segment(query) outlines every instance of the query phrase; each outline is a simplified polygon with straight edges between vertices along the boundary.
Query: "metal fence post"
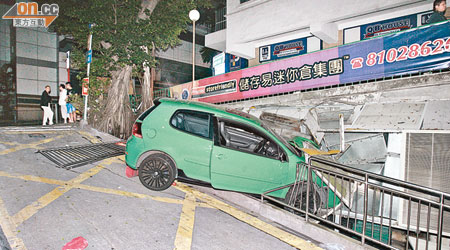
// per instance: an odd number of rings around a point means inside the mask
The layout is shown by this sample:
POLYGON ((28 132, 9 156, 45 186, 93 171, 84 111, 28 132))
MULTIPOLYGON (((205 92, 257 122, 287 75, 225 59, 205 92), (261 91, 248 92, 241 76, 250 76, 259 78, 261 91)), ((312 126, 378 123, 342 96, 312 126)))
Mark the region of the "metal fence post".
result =
MULTIPOLYGON (((365 240, 366 234, 365 235, 366 229, 367 220, 368 202, 368 176, 366 172, 365 176, 364 191, 364 199, 363 218, 363 223, 362 232, 362 236, 361 240, 362 244, 365 244, 365 240)), ((356 213, 358 212, 356 211, 355 211, 356 213)), ((354 222, 357 223, 357 221, 354 222)))
MULTIPOLYGON (((312 179, 311 166, 311 159, 308 160, 308 164, 307 171, 308 169, 307 177, 306 186, 307 184, 306 201, 306 213, 305 217, 307 222, 309 221, 309 196, 311 188, 312 179)), ((303 201, 300 201, 300 209, 301 207, 301 202, 303 201)))
POLYGON ((444 212, 444 202, 445 198, 444 194, 441 194, 440 197, 439 215, 438 219, 438 223, 437 240, 437 245, 436 249, 439 250, 443 249, 442 248, 442 236, 443 230, 444 216, 443 218, 444 212))

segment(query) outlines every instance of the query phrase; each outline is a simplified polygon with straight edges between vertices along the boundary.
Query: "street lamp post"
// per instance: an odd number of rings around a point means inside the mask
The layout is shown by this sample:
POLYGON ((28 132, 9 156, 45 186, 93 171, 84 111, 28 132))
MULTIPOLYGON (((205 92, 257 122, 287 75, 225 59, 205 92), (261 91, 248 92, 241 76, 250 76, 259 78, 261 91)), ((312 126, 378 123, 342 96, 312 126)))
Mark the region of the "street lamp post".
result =
MULTIPOLYGON (((87 77, 89 80, 90 72, 90 66, 92 58, 92 27, 96 25, 94 24, 89 24, 89 29, 88 48, 87 69, 87 77)), ((87 120, 88 102, 88 95, 87 95, 85 96, 84 97, 84 106, 83 121, 86 125, 87 124, 87 120)))
POLYGON ((195 32, 196 25, 196 21, 198 21, 200 17, 200 13, 196 10, 194 9, 189 12, 189 17, 193 23, 193 38, 192 57, 192 84, 194 84, 195 78, 195 38, 196 30, 195 32))

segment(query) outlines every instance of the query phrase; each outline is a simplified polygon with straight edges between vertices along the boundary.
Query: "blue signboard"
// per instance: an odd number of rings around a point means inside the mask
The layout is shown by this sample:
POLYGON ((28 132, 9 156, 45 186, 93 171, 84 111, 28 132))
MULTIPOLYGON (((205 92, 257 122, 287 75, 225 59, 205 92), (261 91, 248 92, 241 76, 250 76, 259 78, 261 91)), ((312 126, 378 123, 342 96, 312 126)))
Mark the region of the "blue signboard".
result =
POLYGON ((92 50, 90 50, 87 52, 86 59, 86 63, 91 63, 92 59, 92 50))
POLYGON ((246 68, 248 67, 248 60, 244 58, 222 52, 214 57, 212 67, 213 65, 213 73, 214 75, 218 75, 246 68))
POLYGON ((450 21, 445 23, 435 24, 428 27, 410 30, 375 39, 343 46, 339 48, 339 56, 349 55, 349 60, 344 60, 345 73, 340 76, 340 82, 345 83, 393 76, 449 68, 450 66, 450 21))
POLYGON ((361 40, 379 36, 412 28, 417 27, 417 15, 408 15, 410 16, 405 16, 397 18, 381 21, 360 26, 360 38, 361 40))
POLYGON ((230 66, 229 67, 229 71, 234 71, 249 67, 248 66, 248 60, 244 58, 236 56, 229 54, 227 54, 227 58, 229 61, 230 66))
POLYGON ((286 58, 303 54, 307 54, 307 38, 300 38, 302 39, 297 39, 279 43, 274 44, 260 47, 259 50, 259 61, 262 62, 280 59, 286 58))

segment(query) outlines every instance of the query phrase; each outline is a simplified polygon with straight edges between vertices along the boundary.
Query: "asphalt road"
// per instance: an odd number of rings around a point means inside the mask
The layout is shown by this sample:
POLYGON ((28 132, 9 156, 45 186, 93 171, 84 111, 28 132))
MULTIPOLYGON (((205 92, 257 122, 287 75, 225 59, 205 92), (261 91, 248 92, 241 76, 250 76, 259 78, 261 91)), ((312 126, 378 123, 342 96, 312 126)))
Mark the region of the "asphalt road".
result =
POLYGON ((176 249, 282 249, 319 249, 314 245, 262 220, 199 191, 185 184, 179 183, 162 192, 154 192, 143 187, 138 178, 126 178, 125 173, 125 165, 122 157, 111 158, 69 170, 58 168, 50 160, 35 152, 40 149, 87 144, 99 141, 96 136, 100 136, 103 141, 112 141, 112 137, 96 132, 73 128, 41 131, 33 128, 0 129, 0 225, 13 249, 24 249, 49 250, 60 249, 71 240, 81 236, 89 243, 87 249, 103 250, 176 249))

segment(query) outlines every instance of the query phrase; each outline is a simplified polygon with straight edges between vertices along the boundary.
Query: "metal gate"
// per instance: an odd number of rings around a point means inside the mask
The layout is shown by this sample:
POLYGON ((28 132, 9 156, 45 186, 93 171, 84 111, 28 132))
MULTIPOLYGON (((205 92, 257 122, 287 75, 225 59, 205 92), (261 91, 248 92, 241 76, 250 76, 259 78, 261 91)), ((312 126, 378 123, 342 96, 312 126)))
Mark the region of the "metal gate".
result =
POLYGON ((40 150, 36 153, 40 153, 53 162, 60 168, 70 169, 111 157, 122 155, 125 151, 125 147, 117 143, 101 143, 97 144, 93 144, 77 146, 65 147, 40 150))

